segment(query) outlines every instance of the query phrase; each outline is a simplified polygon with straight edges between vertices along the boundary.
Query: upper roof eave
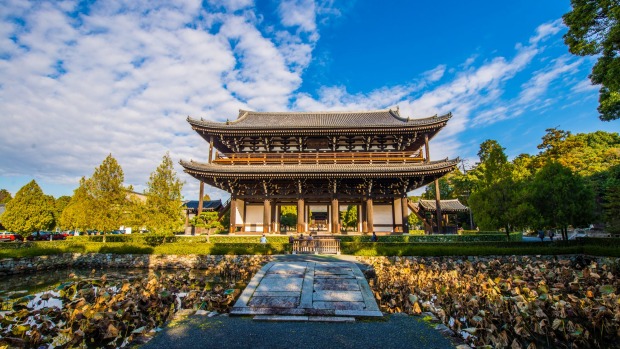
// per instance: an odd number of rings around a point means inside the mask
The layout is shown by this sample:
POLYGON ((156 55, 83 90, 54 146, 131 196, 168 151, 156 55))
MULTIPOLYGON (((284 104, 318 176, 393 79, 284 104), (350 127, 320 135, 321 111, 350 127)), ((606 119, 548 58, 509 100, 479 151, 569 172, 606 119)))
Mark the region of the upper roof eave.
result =
POLYGON ((223 122, 218 122, 187 117, 187 121, 191 124, 193 128, 216 133, 226 133, 255 132, 261 130, 272 132, 283 131, 302 131, 311 132, 315 130, 323 131, 327 129, 338 130, 353 129, 357 130, 366 129, 424 129, 442 127, 452 117, 452 113, 424 118, 403 118, 395 111, 389 109, 387 110, 361 111, 347 112, 250 112, 241 109, 238 120, 223 122), (282 117, 282 122, 270 122, 260 123, 260 115, 268 115, 264 120, 282 117), (382 117, 384 121, 390 121, 382 123, 374 123, 369 116, 374 114, 382 117), (296 118, 305 115, 314 117, 305 124, 296 118), (363 122, 346 122, 358 118, 363 122), (330 123, 324 123, 326 118, 335 120, 330 123), (255 119, 251 122, 247 122, 251 114, 255 119), (366 119, 362 118, 367 115, 366 119))

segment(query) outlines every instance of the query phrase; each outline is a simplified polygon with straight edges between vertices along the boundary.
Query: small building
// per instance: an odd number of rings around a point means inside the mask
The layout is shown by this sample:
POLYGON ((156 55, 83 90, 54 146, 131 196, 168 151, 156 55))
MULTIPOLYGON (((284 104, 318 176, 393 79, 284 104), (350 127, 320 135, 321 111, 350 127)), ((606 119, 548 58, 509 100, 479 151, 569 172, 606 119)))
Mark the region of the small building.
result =
MULTIPOLYGON (((414 203, 412 208, 414 213, 423 221, 426 233, 437 233, 438 229, 436 223, 432 218, 437 215, 437 204, 436 200, 425 200, 421 199, 416 203, 414 203)), ((440 200, 441 220, 443 223, 445 233, 457 233, 458 225, 449 226, 449 215, 455 215, 462 212, 468 212, 469 208, 461 203, 458 199, 450 199, 448 200, 440 200)))
POLYGON ((357 206, 359 232, 408 232, 407 221, 409 213, 407 193, 435 181, 455 168, 459 159, 446 159, 431 161, 429 142, 450 120, 451 114, 414 119, 401 116, 398 109, 363 111, 295 112, 258 112, 241 110, 235 121, 217 122, 187 118, 191 127, 209 143, 203 154, 207 157, 207 162, 180 161, 186 172, 201 182, 201 196, 203 182, 231 193, 229 233, 278 233, 282 230, 279 223, 280 209, 284 206, 297 206, 297 232, 307 232, 316 227, 318 233, 340 233, 340 213, 350 205, 357 206), (316 225, 311 228, 313 217, 316 225))

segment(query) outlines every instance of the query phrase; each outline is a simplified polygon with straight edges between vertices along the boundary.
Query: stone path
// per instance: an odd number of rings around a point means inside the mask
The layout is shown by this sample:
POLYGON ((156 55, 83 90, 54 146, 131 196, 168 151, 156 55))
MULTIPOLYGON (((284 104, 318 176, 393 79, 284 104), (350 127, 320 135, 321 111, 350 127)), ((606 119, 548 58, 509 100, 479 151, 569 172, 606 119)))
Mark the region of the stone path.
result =
POLYGON ((272 262, 265 265, 252 279, 235 304, 230 315, 261 315, 256 320, 270 320, 263 315, 297 316, 291 320, 302 320, 306 317, 356 317, 378 317, 382 316, 367 282, 357 265, 347 262, 327 262, 302 261, 298 262, 272 262))

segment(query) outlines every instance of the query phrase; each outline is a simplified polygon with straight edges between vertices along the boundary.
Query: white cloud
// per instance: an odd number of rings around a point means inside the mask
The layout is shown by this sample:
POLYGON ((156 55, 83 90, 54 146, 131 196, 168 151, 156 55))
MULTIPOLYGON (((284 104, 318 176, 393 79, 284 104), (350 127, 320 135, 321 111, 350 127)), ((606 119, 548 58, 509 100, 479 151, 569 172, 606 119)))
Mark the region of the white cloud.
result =
POLYGON ((435 68, 422 74, 425 79, 429 82, 435 82, 439 80, 443 77, 446 70, 446 65, 440 65, 435 68))
MULTIPOLYGON (((301 84, 300 74, 310 62, 312 46, 308 39, 284 32, 277 34, 277 39, 266 37, 258 30, 252 1, 212 2, 221 12, 206 12, 199 1, 169 2, 133 1, 100 2, 91 4, 88 13, 72 17, 74 2, 10 2, 0 10, 0 38, 1 42, 0 77, 0 177, 27 175, 57 183, 76 183, 79 176, 89 176, 108 153, 112 153, 123 167, 126 181, 139 191, 168 149, 174 159, 203 159, 204 142, 183 120, 185 115, 222 120, 236 116, 238 108, 265 110, 284 110, 291 95, 301 84)), ((196 197, 197 183, 190 176, 182 175, 187 182, 185 194, 196 197)))
POLYGON ((601 88, 597 85, 593 85, 590 79, 588 78, 587 78, 580 81, 571 88, 571 92, 576 93, 581 93, 593 91, 597 91, 601 88))
POLYGON ((284 0, 280 2, 278 10, 282 23, 286 26, 298 26, 302 31, 311 32, 316 31, 316 8, 314 0, 284 0))
POLYGON ((529 39, 530 44, 537 44, 541 41, 545 40, 547 38, 556 34, 560 31, 565 27, 561 18, 556 20, 548 23, 541 24, 536 30, 536 35, 529 39))

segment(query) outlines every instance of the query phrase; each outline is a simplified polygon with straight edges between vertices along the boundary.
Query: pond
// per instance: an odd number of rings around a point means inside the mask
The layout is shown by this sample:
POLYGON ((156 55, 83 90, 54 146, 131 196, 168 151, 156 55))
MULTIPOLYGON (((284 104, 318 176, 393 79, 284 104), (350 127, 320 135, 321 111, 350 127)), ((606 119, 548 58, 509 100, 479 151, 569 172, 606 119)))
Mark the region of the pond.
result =
POLYGON ((261 266, 259 261, 249 258, 223 261, 213 268, 201 270, 104 269, 100 270, 67 269, 6 277, 0 280, 0 347, 33 348, 106 348, 129 347, 145 343, 178 313, 188 309, 212 312, 228 312, 243 288, 261 266))

